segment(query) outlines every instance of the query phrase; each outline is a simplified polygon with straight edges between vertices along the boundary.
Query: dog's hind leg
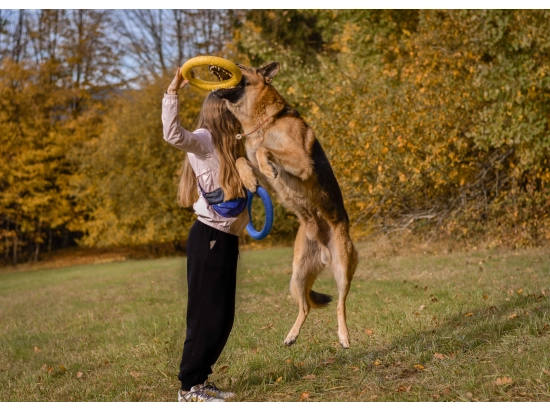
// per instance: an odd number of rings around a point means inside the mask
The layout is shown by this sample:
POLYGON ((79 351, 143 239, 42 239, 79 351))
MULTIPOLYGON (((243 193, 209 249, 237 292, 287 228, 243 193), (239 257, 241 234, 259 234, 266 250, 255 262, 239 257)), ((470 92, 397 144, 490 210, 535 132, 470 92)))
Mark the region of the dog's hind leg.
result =
POLYGON ((299 228, 295 242, 293 265, 293 271, 290 283, 290 291, 292 296, 298 305, 298 315, 295 323, 284 340, 284 344, 288 346, 292 345, 298 337, 301 329, 309 313, 310 307, 322 307, 329 303, 331 299, 330 296, 318 293, 311 290, 314 281, 324 266, 321 261, 321 250, 317 242, 309 240, 306 235, 306 225, 302 222, 299 228))
POLYGON ((338 333, 339 341, 343 348, 349 348, 350 344, 349 334, 346 321, 346 300, 357 265, 357 252, 348 234, 347 228, 342 225, 337 225, 332 228, 333 235, 330 246, 332 253, 332 257, 331 268, 337 284, 338 292, 337 317, 338 321, 338 333))

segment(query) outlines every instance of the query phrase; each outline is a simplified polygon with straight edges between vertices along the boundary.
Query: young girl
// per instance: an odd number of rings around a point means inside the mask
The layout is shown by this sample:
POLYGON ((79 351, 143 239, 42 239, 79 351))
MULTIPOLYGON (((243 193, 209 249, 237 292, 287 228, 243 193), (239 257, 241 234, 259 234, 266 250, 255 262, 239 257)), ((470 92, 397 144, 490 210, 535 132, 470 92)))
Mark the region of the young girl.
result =
POLYGON ((239 254, 238 245, 238 236, 248 223, 249 217, 246 208, 246 194, 237 173, 235 161, 245 152, 241 140, 234 139, 241 126, 222 101, 210 93, 203 104, 198 123, 198 129, 191 133, 180 126, 177 90, 189 84, 178 70, 163 99, 162 106, 162 116, 164 139, 173 146, 186 152, 178 194, 179 203, 186 207, 193 206, 197 219, 190 230, 187 242, 187 281, 188 285, 187 328, 179 374, 181 389, 178 393, 178 401, 223 401, 235 394, 219 390, 214 384, 205 382, 226 343, 233 325, 235 308, 236 269, 239 254))

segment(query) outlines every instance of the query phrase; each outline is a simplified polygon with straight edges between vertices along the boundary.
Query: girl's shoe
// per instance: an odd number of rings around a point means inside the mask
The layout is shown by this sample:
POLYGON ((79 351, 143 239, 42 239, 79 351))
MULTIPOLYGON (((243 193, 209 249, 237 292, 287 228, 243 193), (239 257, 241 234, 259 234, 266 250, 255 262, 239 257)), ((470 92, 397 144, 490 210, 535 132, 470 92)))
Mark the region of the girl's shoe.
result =
POLYGON ((218 399, 222 399, 224 400, 229 399, 235 396, 235 393, 227 391, 223 391, 221 390, 213 383, 206 381, 202 388, 207 394, 218 399))
POLYGON ((182 391, 183 390, 178 391, 178 402, 224 402, 224 399, 220 399, 212 396, 207 393, 204 389, 204 385, 197 385, 192 387, 190 391, 186 392, 182 391))

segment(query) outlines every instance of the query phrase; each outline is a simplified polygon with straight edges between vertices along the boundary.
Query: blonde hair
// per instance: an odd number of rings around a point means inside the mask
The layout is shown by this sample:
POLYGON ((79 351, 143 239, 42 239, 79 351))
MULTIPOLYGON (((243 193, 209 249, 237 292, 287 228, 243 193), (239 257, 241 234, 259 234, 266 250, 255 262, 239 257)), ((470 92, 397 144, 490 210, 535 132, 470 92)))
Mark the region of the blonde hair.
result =
MULTIPOLYGON (((197 128, 204 128, 210 131, 215 149, 220 157, 220 167, 219 182, 224 194, 224 201, 245 196, 245 192, 236 168, 236 159, 244 156, 244 144, 234 136, 240 132, 240 124, 226 106, 225 101, 210 93, 204 101, 198 120, 197 128)), ((185 207, 191 207, 198 199, 198 189, 196 176, 189 162, 187 154, 185 156, 181 171, 181 176, 178 188, 178 202, 185 207)))

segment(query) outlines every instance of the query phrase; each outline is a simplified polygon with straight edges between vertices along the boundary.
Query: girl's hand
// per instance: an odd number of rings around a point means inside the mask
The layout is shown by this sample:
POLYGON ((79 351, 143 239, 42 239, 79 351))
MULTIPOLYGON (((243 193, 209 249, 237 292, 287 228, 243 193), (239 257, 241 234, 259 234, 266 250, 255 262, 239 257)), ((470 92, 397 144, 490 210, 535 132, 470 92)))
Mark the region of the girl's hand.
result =
POLYGON ((175 95, 179 89, 183 88, 190 82, 187 80, 185 80, 181 74, 181 69, 178 67, 176 74, 174 78, 169 86, 167 90, 167 94, 170 94, 175 95))

